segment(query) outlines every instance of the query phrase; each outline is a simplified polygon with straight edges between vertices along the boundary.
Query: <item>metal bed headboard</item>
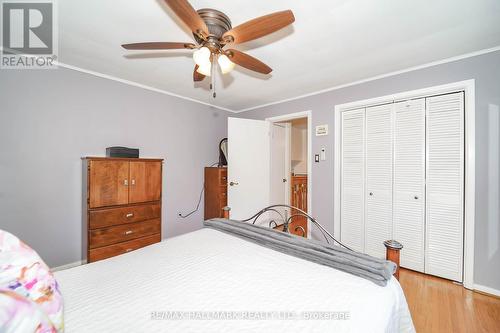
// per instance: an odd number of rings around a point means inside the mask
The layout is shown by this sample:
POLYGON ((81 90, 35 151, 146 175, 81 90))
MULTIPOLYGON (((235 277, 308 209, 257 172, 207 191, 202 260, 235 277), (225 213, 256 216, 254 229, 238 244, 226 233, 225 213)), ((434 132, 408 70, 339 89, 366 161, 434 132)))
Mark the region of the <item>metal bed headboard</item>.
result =
MULTIPOLYGON (((304 217, 308 220, 319 229, 328 244, 330 244, 330 239, 339 245, 349 250, 353 251, 353 250, 339 241, 329 232, 314 218, 309 215, 304 211, 298 208, 289 205, 283 204, 276 204, 264 208, 254 215, 247 219, 236 221, 243 222, 248 222, 252 220, 252 224, 255 224, 256 222, 264 213, 269 212, 275 213, 279 216, 277 218, 282 221, 283 228, 283 232, 288 232, 290 234, 289 225, 294 218, 300 217, 304 217), (292 214, 288 217, 285 210, 285 216, 276 208, 287 208, 291 210, 292 214)), ((275 219, 271 219, 269 223, 269 227, 272 228, 279 226, 275 219)), ((302 230, 302 236, 305 236, 305 229, 301 226, 297 226, 294 231, 302 230)), ((229 207, 225 207, 225 209, 229 210, 229 207)))

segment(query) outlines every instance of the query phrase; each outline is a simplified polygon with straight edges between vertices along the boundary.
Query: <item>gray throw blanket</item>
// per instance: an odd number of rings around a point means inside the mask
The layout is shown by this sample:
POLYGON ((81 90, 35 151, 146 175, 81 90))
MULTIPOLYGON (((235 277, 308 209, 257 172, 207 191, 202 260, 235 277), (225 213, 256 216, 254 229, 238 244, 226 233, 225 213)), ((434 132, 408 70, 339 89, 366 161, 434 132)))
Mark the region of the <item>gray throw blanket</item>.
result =
POLYGON ((322 243, 312 240, 248 223, 225 219, 213 219, 204 221, 204 226, 210 228, 233 235, 280 252, 340 270, 366 279, 380 286, 386 286, 387 282, 395 271, 396 265, 389 261, 376 258, 349 250, 336 246, 322 243))

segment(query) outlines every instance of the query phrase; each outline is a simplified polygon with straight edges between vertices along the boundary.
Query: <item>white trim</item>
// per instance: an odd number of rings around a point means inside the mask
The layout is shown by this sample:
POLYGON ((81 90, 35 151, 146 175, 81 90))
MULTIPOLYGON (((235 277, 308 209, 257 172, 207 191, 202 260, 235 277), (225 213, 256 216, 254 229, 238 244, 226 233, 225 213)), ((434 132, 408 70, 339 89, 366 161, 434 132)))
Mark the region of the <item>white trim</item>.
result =
POLYGON ((328 88, 305 94, 273 102, 263 104, 256 106, 233 111, 233 112, 238 113, 245 112, 265 107, 296 100, 344 88, 368 82, 413 71, 448 63, 473 57, 493 52, 500 51, 500 46, 485 49, 448 58, 412 67, 375 76, 328 88))
POLYGON ((464 207, 465 211, 464 217, 465 221, 464 234, 464 263, 463 284, 466 289, 474 289, 473 277, 474 269, 474 231, 475 219, 474 215, 475 209, 475 79, 462 81, 389 95, 337 105, 335 105, 334 115, 335 119, 334 164, 334 236, 338 238, 340 235, 340 186, 336 186, 340 181, 340 165, 341 161, 340 154, 340 134, 341 136, 340 120, 341 112, 344 111, 374 105, 399 101, 457 91, 465 91, 465 191, 464 195, 465 199, 464 207))
MULTIPOLYGON (((62 62, 56 61, 55 64, 61 67, 119 82, 144 89, 179 98, 222 110, 233 113, 240 113, 268 106, 274 105, 291 101, 316 95, 368 82, 413 71, 447 63, 469 58, 493 52, 500 51, 500 46, 489 48, 476 51, 436 61, 412 67, 375 76, 328 88, 305 94, 290 98, 267 103, 251 107, 236 110, 215 105, 180 95, 161 89, 156 88, 128 80, 122 79, 109 75, 67 64, 62 62)), ((0 47, 0 51, 4 48, 0 47)))
POLYGON ((477 284, 474 284, 474 288, 473 288, 475 291, 479 291, 485 293, 495 296, 500 297, 500 290, 499 290, 489 287, 477 284))
POLYGON ((88 262, 85 260, 81 260, 79 261, 78 261, 55 267, 51 268, 51 272, 55 272, 63 270, 68 269, 82 265, 86 264, 88 262))
POLYGON ((465 191, 464 216, 465 220, 464 233, 464 279, 463 283, 465 288, 469 289, 473 289, 474 279, 474 250, 475 228, 475 80, 469 80, 464 82, 465 98, 465 176, 464 193, 465 191))
MULTIPOLYGON (((307 213, 312 217, 312 182, 313 184, 312 178, 313 174, 312 169, 312 110, 298 112, 277 116, 264 119, 271 122, 278 122, 296 119, 303 118, 307 118, 308 124, 308 159, 307 163, 308 171, 308 185, 307 189, 308 193, 307 198, 307 206, 308 210, 307 213)), ((311 239, 311 223, 308 219, 307 237, 311 239)))
MULTIPOLYGON (((291 101, 316 95, 368 82, 413 71, 447 63, 469 58, 493 52, 500 51, 500 46, 489 48, 476 51, 436 61, 412 67, 375 76, 328 88, 305 94, 290 98, 280 100, 242 109, 236 110, 215 105, 180 95, 164 90, 156 88, 128 80, 122 79, 109 75, 71 65, 56 61, 55 64, 61 67, 81 72, 130 85, 144 89, 183 99, 232 113, 240 113, 268 106, 274 105, 291 101)), ((0 51, 4 48, 0 47, 0 51)))
POLYGON ((159 93, 170 96, 186 100, 225 111, 235 113, 235 111, 224 107, 218 106, 195 99, 176 94, 168 91, 156 88, 136 82, 101 73, 89 70, 59 62, 56 62, 57 65, 64 68, 88 74, 102 78, 111 80, 119 82, 125 84, 140 88, 159 93))
POLYGON ((285 126, 285 159, 286 163, 285 172, 285 177, 287 180, 286 186, 287 188, 285 191, 285 202, 290 202, 291 198, 290 197, 290 185, 291 181, 290 177, 291 173, 291 145, 292 127, 290 123, 286 123, 285 126))

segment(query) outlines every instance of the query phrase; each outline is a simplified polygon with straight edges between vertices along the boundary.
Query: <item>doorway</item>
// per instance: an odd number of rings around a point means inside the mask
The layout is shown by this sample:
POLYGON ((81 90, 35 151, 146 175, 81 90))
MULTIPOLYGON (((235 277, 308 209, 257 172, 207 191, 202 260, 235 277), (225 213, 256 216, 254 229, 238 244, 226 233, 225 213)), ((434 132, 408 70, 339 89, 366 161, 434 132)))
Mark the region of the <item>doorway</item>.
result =
MULTIPOLYGON (((306 134, 307 140, 304 144, 307 148, 306 157, 307 182, 300 187, 304 195, 297 200, 308 214, 312 216, 311 203, 312 198, 311 169, 312 162, 311 153, 311 111, 306 111, 260 120, 228 117, 228 155, 227 198, 230 209, 230 218, 238 220, 247 219, 265 207, 275 204, 290 204, 292 199, 291 183, 295 180, 292 176, 292 166, 295 173, 304 172, 304 159, 299 159, 297 163, 292 163, 291 159, 292 151, 291 147, 292 127, 292 122, 298 119, 304 119, 301 126, 307 128, 306 134), (273 145, 273 135, 279 140, 280 145, 273 145)), ((309 222, 305 222, 305 226, 294 232, 309 238, 311 233, 309 222)), ((257 223, 268 226, 271 218, 266 216, 257 223)), ((291 212, 287 212, 289 217, 291 212)))
MULTIPOLYGON (((310 175, 311 169, 311 133, 309 112, 286 115, 267 119, 271 124, 271 139, 270 196, 272 204, 278 204, 283 203, 300 209, 310 214, 311 190, 310 192, 311 179, 310 175)), ((310 237, 310 228, 308 220, 302 216, 291 217, 289 231, 294 234, 305 237, 310 237)), ((283 208, 282 215, 289 217, 296 215, 298 211, 283 208)), ((283 226, 278 226, 279 230, 283 226)))

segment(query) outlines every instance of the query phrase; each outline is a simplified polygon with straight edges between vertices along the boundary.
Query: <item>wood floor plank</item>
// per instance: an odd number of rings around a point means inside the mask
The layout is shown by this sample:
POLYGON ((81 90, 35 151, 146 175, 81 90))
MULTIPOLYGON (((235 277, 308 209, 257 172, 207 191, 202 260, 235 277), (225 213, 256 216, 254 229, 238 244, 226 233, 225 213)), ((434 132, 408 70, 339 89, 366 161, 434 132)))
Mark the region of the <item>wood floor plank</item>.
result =
POLYGON ((418 332, 430 333, 461 332, 467 333, 474 332, 500 332, 500 298, 492 297, 468 290, 459 285, 447 280, 427 275, 409 270, 401 269, 400 274, 400 283, 404 291, 416 330, 418 332))

